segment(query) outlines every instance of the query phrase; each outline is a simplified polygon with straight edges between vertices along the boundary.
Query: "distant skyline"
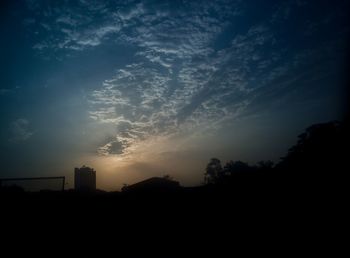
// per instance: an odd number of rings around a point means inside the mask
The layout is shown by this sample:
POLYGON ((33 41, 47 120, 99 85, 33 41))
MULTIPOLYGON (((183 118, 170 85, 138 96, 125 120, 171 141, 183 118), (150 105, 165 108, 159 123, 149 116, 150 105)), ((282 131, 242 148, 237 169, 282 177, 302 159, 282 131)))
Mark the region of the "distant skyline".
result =
POLYGON ((1 35, 0 120, 0 151, 1 177, 67 176, 68 188, 73 188, 74 168, 86 165, 97 170, 97 188, 116 191, 125 183, 130 184, 154 176, 170 175, 184 186, 202 183, 205 166, 211 157, 219 157, 222 161, 243 160, 252 163, 268 159, 277 162, 297 140, 297 136, 309 125, 343 118, 349 41, 349 1, 324 1, 288 0, 284 1, 228 0, 198 1, 194 0, 142 1, 125 0, 119 1, 77 0, 73 1, 17 0, 1 2, 0 31, 1 35))

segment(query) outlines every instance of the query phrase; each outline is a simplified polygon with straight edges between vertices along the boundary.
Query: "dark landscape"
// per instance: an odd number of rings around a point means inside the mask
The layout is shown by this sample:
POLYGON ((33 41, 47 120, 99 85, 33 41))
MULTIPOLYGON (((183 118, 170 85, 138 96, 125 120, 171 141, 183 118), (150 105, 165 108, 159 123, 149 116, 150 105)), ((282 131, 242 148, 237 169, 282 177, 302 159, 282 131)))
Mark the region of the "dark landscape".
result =
POLYGON ((347 178, 349 166, 350 1, 342 0, 61 0, 1 0, 0 9, 0 225, 2 257, 32 257, 42 256, 151 257, 236 257, 240 248, 244 256, 341 257, 345 254, 348 215, 347 178))
POLYGON ((114 211, 126 216, 145 209, 153 213, 170 209, 177 214, 186 211, 194 212, 228 210, 238 206, 249 209, 278 209, 293 208, 310 210, 320 205, 331 204, 333 199, 340 193, 338 188, 339 181, 348 169, 345 150, 349 142, 346 125, 341 122, 335 121, 327 123, 313 125, 306 129, 305 133, 299 135, 297 143, 289 149, 288 153, 276 164, 270 161, 261 161, 254 165, 250 165, 242 161, 230 161, 223 165, 217 157, 210 160, 203 175, 203 185, 191 187, 183 187, 169 176, 151 178, 135 184, 123 187, 121 191, 105 192, 107 191, 85 189, 56 191, 44 190, 37 192, 27 192, 19 186, 13 185, 1 187, 1 194, 2 204, 21 209, 23 213, 31 209, 34 213, 49 208, 58 211, 65 210, 69 207, 70 212, 83 212, 96 213, 100 210, 114 211))

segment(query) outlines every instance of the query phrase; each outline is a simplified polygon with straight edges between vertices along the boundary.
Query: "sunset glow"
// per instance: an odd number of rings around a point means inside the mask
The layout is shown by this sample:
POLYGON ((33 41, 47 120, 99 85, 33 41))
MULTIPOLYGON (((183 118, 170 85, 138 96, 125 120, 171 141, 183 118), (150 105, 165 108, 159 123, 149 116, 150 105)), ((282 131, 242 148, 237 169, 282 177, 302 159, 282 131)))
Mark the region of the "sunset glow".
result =
POLYGON ((349 1, 339 1, 335 4, 325 1, 290 0, 286 1, 243 1, 237 0, 183 1, 97 1, 93 0, 59 1, 22 0, 9 2, 1 15, 1 31, 3 35, 1 42, 2 70, 0 81, 0 128, 2 177, 63 175, 67 177, 68 187, 73 187, 73 168, 85 165, 93 167, 97 172, 97 188, 115 190, 148 177, 170 175, 186 186, 202 184, 205 166, 211 157, 218 157, 223 161, 244 160, 252 164, 264 159, 278 161, 305 128, 314 123, 342 119, 344 102, 343 95, 346 78, 345 65, 348 47, 349 26, 346 10, 350 8, 349 1))

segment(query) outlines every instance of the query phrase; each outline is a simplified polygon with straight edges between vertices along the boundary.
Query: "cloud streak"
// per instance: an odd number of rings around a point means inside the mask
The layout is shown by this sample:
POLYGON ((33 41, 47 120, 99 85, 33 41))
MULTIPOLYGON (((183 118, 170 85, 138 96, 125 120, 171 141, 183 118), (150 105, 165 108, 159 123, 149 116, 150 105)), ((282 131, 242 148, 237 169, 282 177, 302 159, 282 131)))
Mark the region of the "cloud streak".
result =
POLYGON ((28 120, 23 118, 19 118, 11 123, 10 128, 12 136, 10 140, 14 142, 22 142, 27 140, 32 137, 33 133, 33 132, 30 131, 29 126, 30 124, 28 120))
MULTIPOLYGON (((325 48, 319 45, 316 49, 312 46, 299 49, 284 40, 286 37, 278 27, 295 22, 298 8, 304 8, 308 4, 304 1, 288 1, 271 7, 269 18, 246 24, 241 16, 247 12, 247 5, 240 1, 182 1, 181 5, 174 6, 174 1, 165 1, 161 3, 130 1, 117 2, 81 0, 72 6, 53 6, 45 10, 39 33, 43 35, 33 48, 42 53, 48 52, 52 54, 62 51, 68 55, 72 53, 96 49, 108 43, 122 49, 132 48, 134 52, 132 58, 120 66, 110 78, 106 78, 101 84, 91 91, 88 98, 90 118, 98 123, 115 126, 115 135, 97 148, 97 152, 102 155, 116 154, 122 155, 130 153, 134 145, 153 137, 168 137, 186 132, 191 133, 206 130, 214 130, 251 113, 256 114, 274 104, 279 103, 289 94, 300 78, 313 77, 315 72, 307 67, 325 48)), ((306 34, 315 33, 323 21, 316 20, 311 22, 314 26, 312 32, 291 35, 299 40, 303 40, 306 34)), ((37 8, 34 2, 30 1, 29 6, 35 15, 37 8)), ((25 26, 32 26, 37 22, 27 22, 25 26)))

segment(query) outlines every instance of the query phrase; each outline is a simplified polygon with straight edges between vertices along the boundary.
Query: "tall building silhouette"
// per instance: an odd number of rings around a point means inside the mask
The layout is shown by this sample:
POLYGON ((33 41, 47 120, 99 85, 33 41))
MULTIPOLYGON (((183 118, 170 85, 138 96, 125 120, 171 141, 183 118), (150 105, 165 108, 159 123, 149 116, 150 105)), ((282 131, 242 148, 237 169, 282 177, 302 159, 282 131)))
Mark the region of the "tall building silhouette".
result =
POLYGON ((80 168, 75 168, 75 183, 74 181, 75 189, 78 190, 82 190, 86 191, 86 190, 90 191, 92 190, 96 190, 96 171, 93 169, 84 165, 80 168))

